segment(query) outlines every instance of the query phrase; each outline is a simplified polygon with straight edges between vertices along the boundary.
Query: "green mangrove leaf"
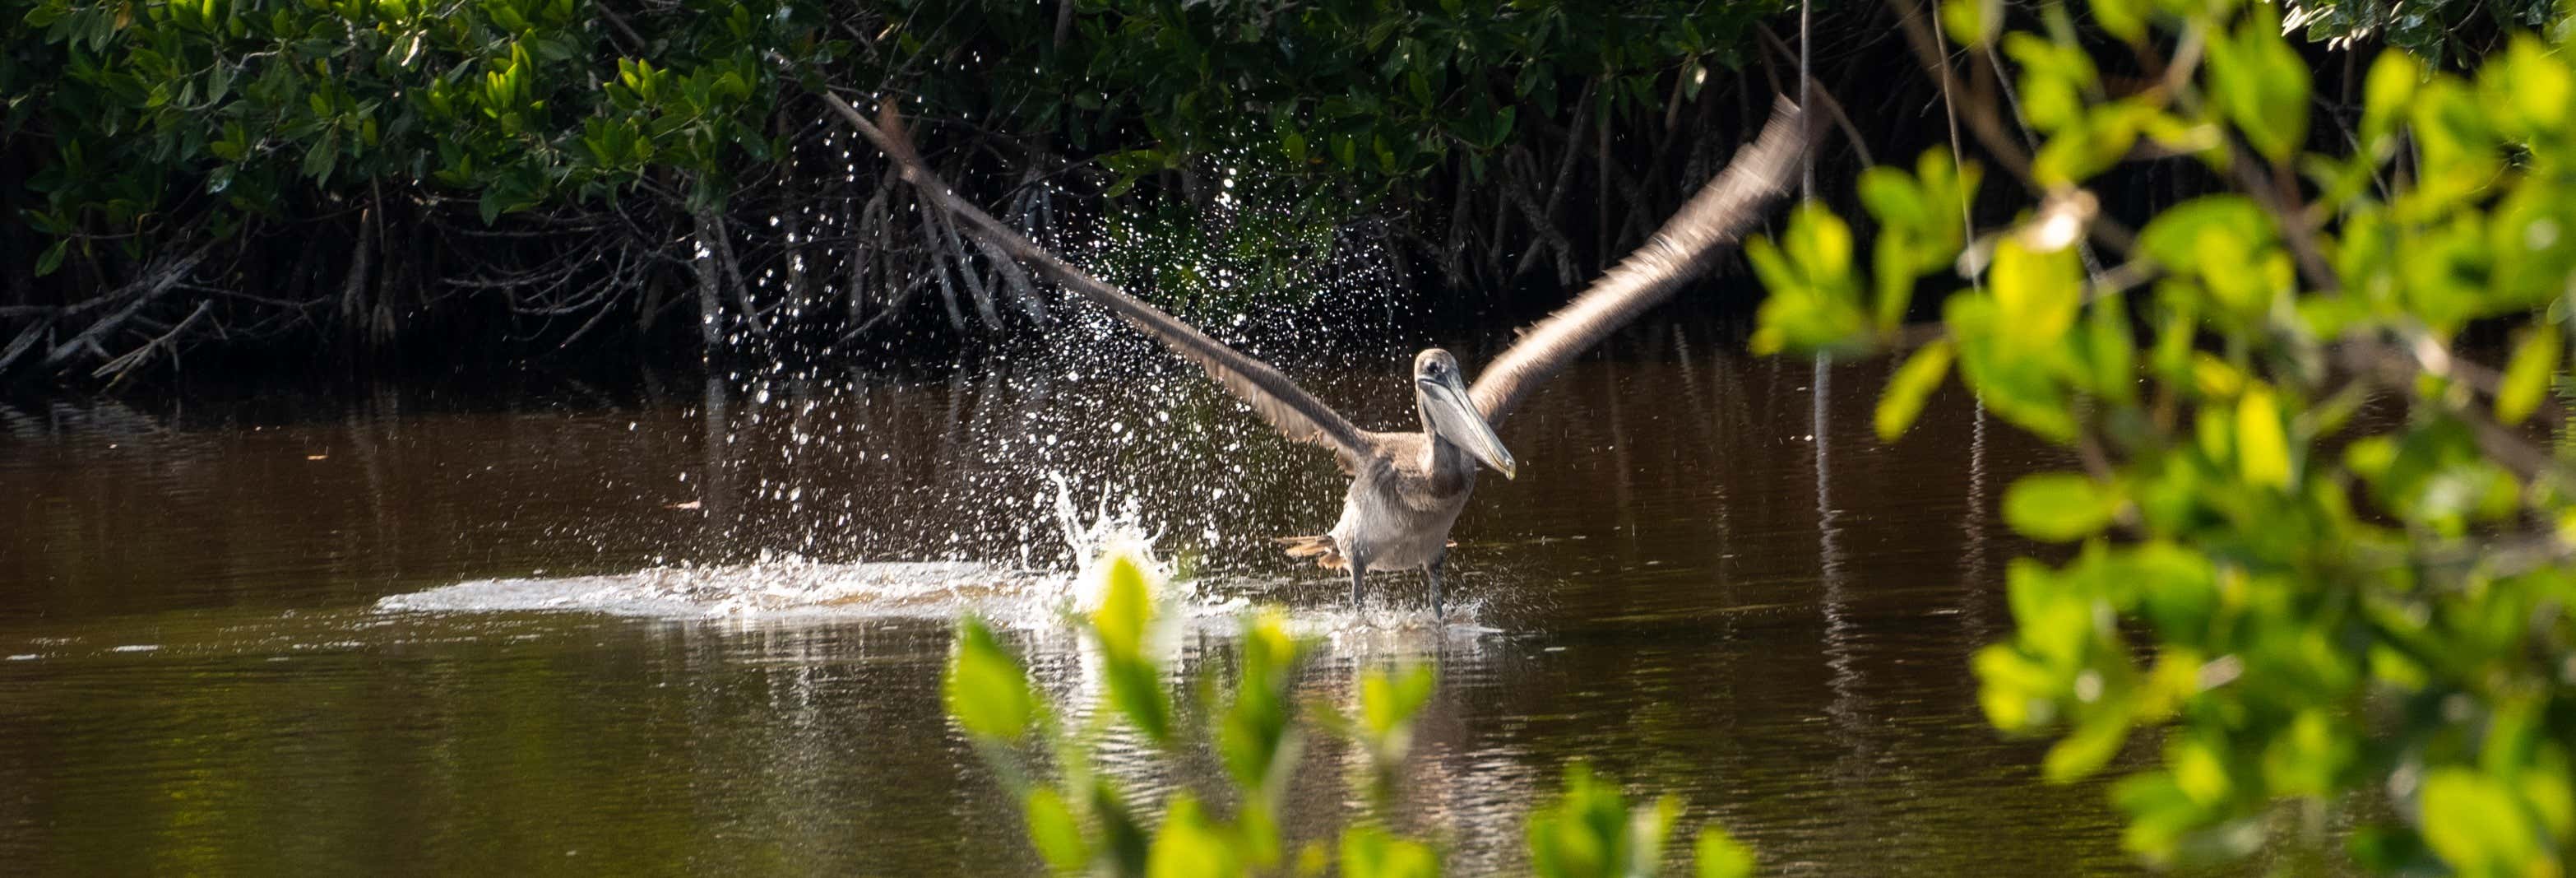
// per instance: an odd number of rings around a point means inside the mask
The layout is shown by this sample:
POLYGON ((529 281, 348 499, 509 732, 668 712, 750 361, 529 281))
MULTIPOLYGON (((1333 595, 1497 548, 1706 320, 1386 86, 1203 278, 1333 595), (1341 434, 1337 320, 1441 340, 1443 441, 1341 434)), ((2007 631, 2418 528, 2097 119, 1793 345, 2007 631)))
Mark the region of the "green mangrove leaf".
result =
POLYGON ((1017 660, 1010 655, 982 621, 970 617, 962 623, 958 643, 942 684, 948 713, 972 734, 982 738, 1016 741, 1028 732, 1038 712, 1038 697, 1017 660))
POLYGON ((1381 827, 1369 824, 1344 829, 1340 843, 1340 872, 1348 878, 1435 878, 1441 873, 1438 854, 1430 847, 1419 842, 1394 836, 1381 827))
POLYGON ((1091 848, 1072 812, 1062 797, 1052 788, 1040 787, 1030 791, 1024 798, 1023 811, 1031 841, 1052 870, 1059 875, 1081 874, 1091 862, 1091 848))
POLYGON ((2003 10, 2000 0, 1941 0, 1940 13, 1946 36, 1955 44, 1972 47, 1983 47, 1993 42, 2003 22, 2003 10))
POLYGON ((2373 62, 2365 81, 2364 110, 2360 133, 2363 147, 2375 156, 2380 154, 2398 122, 2406 117, 2407 108, 2424 76, 2423 68, 2409 53, 2401 52, 2381 52, 2373 62))
POLYGON ((2136 43, 2144 36, 2146 19, 2150 11, 2147 0, 2096 0, 2088 5, 2094 16, 2094 22, 2106 32, 2125 42, 2136 43))
POLYGON ((1874 426, 1882 442, 1893 442, 1907 430, 1919 415, 1928 397, 1947 376, 1953 355, 1953 344, 1944 338, 1924 346, 1908 358, 1889 379, 1875 412, 1874 426))
POLYGON ((1735 839, 1720 827, 1711 825, 1701 828, 1694 845, 1695 874, 1700 878, 1748 878, 1754 874, 1758 864, 1753 850, 1735 839))
POLYGON ((1191 795, 1185 792, 1176 794, 1152 840, 1145 873, 1148 878, 1197 878, 1205 876, 1242 874, 1244 864, 1222 827, 1215 824, 1191 795))
POLYGON ((2530 417, 2547 394, 2561 360, 2562 337, 2556 326, 2544 323, 2525 331, 2510 360, 2494 402, 2496 418, 2508 425, 2519 424, 2530 417))
POLYGON ((2281 411, 2272 391, 2268 387, 2257 386, 2247 390, 2238 400, 2236 415, 2236 448, 2241 475, 2247 482, 2286 490, 2291 487, 2294 474, 2281 411))
POLYGON ((2065 784, 2090 776, 2111 760, 2128 739, 2131 726, 2131 714, 2126 702, 2103 706, 2078 724, 2074 730, 2051 747, 2043 759, 2043 777, 2050 783, 2065 784))
POLYGON ((2003 511, 2007 523, 2017 531, 2035 539, 2051 542, 2070 542, 2096 534, 2109 524, 2120 503, 2118 491, 2079 473, 2042 473, 2023 477, 2012 484, 2004 497, 2003 511))
POLYGON ((2419 805, 2425 843, 2443 860, 2465 874, 2513 874, 2526 863, 2537 863, 2538 839, 2512 791, 2498 780, 2468 768, 2446 767, 2431 771, 2424 782, 2419 805))

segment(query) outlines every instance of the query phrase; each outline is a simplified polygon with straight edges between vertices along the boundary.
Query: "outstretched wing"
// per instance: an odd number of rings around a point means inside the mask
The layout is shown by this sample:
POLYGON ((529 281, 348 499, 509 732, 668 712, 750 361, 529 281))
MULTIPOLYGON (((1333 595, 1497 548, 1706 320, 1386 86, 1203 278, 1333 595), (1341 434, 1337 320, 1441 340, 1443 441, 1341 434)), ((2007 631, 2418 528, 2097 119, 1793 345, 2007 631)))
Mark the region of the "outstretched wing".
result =
POLYGON ((1472 400, 1489 423, 1499 423, 1519 403, 1567 363, 1652 306, 1666 300, 1680 284, 1695 275, 1722 246, 1735 243, 1772 200, 1785 192, 1813 130, 1803 111, 1783 97, 1756 142, 1738 152, 1730 164, 1646 241, 1571 303, 1525 331, 1520 340, 1487 366, 1470 390, 1472 400))
POLYGON ((925 200, 961 220, 968 231, 1055 281, 1105 307, 1198 366, 1289 438, 1332 448, 1345 470, 1356 471, 1372 450, 1363 433, 1341 415, 1269 365, 1226 346, 1185 323, 1068 264, 958 196, 920 161, 904 133, 889 101, 881 125, 873 124, 839 97, 826 93, 823 98, 856 129, 897 161, 905 179, 914 185, 925 200))

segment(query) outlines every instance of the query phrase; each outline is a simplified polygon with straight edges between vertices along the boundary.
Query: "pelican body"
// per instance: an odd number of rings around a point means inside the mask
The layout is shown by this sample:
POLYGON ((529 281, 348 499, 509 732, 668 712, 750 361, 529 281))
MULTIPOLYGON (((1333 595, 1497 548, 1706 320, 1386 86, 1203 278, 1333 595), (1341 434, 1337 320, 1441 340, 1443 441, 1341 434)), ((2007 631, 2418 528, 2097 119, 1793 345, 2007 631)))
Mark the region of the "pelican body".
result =
POLYGON ((1362 433, 1370 452, 1349 468, 1352 478, 1338 522, 1326 535, 1281 538, 1292 557, 1312 557, 1324 568, 1350 573, 1354 609, 1362 605, 1365 573, 1372 570, 1424 570, 1436 616, 1442 607, 1442 576, 1450 532, 1474 488, 1479 462, 1513 478, 1518 464, 1472 402, 1454 356, 1435 347, 1416 356, 1413 373, 1421 432, 1362 433))
POLYGON ((1055 281, 1107 308, 1202 369, 1290 439, 1328 447, 1351 480, 1337 524, 1323 535, 1281 538, 1289 554, 1350 575, 1354 610, 1360 607, 1368 571, 1422 570, 1428 579, 1434 619, 1444 616, 1441 579, 1451 530, 1472 493, 1480 465, 1513 478, 1518 466, 1494 430, 1512 409, 1565 364, 1670 295, 1745 231, 1784 190, 1813 133, 1811 120, 1783 98, 1761 134, 1644 243, 1569 304, 1528 329, 1469 386, 1455 358, 1443 349, 1425 349, 1415 357, 1411 376, 1421 428, 1418 432, 1365 432, 1269 365, 1224 345, 1154 307, 1065 263, 954 194, 919 161, 889 103, 875 124, 837 97, 825 94, 828 104, 894 159, 927 202, 958 218, 968 231, 1055 281))

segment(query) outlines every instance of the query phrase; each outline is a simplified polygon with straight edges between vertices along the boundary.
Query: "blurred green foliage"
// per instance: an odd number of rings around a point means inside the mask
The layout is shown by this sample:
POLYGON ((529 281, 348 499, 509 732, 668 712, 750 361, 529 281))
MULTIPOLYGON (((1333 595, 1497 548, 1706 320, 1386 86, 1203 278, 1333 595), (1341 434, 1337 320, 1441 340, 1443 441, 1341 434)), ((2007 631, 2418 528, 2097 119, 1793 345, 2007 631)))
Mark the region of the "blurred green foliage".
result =
MULTIPOLYGON (((2559 876, 2576 856, 2576 445, 2549 388, 2568 386, 2565 337, 2576 319, 2576 71, 2561 44, 2521 35, 2467 76, 2438 72, 2404 52, 2382 52, 2370 67, 2359 130, 2330 140, 2309 133, 2310 81, 2271 6, 2222 0, 2095 0, 2094 20, 2150 64, 2174 64, 2160 89, 2114 94, 2068 27, 1994 39, 2016 63, 2025 122, 2044 139, 2030 163, 2031 204, 2011 226, 1968 234, 1961 200, 1975 190, 1976 168, 1936 151, 1911 171, 1872 169, 1861 188, 1876 245, 1864 261, 1847 221, 1813 205, 1751 251, 1770 294, 1757 342, 1767 350, 1914 351, 1887 383, 1876 426, 1892 442, 1953 371, 1995 416, 2070 449, 2081 470, 2025 476, 2002 499, 2005 521, 2026 536, 2068 548, 2012 563, 2006 585, 2017 634, 1975 655, 1985 714, 2006 732, 2055 736, 2042 770, 2057 782, 2089 776, 2135 751, 2143 768, 2115 785, 2131 849, 2154 863, 2241 857, 2272 840, 2316 851, 2348 827, 2344 855, 2371 871, 2559 876), (2237 188, 2172 205, 2133 234, 2097 214, 2086 181, 2120 161, 2193 161, 2237 188), (1948 288, 1937 327, 1899 325, 1918 285, 1948 288), (2476 334, 2516 329, 2503 369, 2481 366, 2476 334)), ((1971 44, 1998 33, 1971 0, 1953 0, 1949 22, 1971 44)))
MULTIPOLYGON (((1092 567, 1100 578, 1098 607, 1077 619, 1087 667, 1101 683, 1091 704, 1060 710, 1040 695, 1021 664, 982 621, 963 622, 943 685, 949 713, 1019 799, 1028 839, 1053 872, 1065 875, 1177 876, 1338 874, 1355 878, 1428 878, 1442 873, 1440 844, 1404 835, 1373 816, 1341 829, 1333 847, 1313 840, 1290 856, 1281 829, 1283 799, 1313 725, 1348 738, 1371 758, 1363 793, 1380 816, 1392 809, 1416 721, 1437 685, 1433 671, 1423 664, 1367 670, 1357 680, 1358 709, 1348 715, 1322 704, 1300 704, 1298 687, 1310 643, 1289 633, 1283 614, 1271 609, 1246 615, 1228 679, 1203 678, 1180 699, 1166 684, 1165 607, 1158 606, 1150 560, 1131 548, 1113 548, 1092 567), (1207 791, 1185 783, 1156 802, 1135 802, 1123 784, 1100 766, 1099 747, 1122 725, 1176 766, 1210 747, 1223 768, 1223 786, 1207 791)), ((1641 878, 1658 874, 1680 803, 1669 795, 1647 808, 1631 809, 1618 789, 1578 764, 1568 767, 1562 794, 1532 811, 1527 823, 1532 871, 1546 878, 1641 878)), ((1697 835, 1694 852, 1701 878, 1738 878, 1753 870, 1752 852, 1712 825, 1697 835)))
POLYGON ((69 248, 115 242, 130 260, 199 231, 225 238, 249 219, 318 211, 374 188, 473 200, 483 221, 542 204, 606 204, 646 186, 699 207, 721 204, 743 178, 771 175, 793 132, 771 117, 795 90, 786 73, 912 98, 932 120, 1022 138, 1022 151, 1069 154, 1096 163, 1113 198, 1160 172, 1202 173, 1211 161, 1307 181, 1298 214, 1335 222, 1439 168, 1456 151, 1482 176, 1487 158, 1523 127, 1516 106, 1554 115, 1572 101, 1567 84, 1597 77, 1609 85, 1587 113, 1650 116, 1665 104, 1656 80, 1734 60, 1746 27, 1777 4, 1653 1, 1617 16, 1588 15, 1551 4, 1480 2, 1182 3, 1112 0, 1033 5, 901 0, 843 9, 818 3, 708 0, 627 8, 577 0, 8 0, 0 5, 0 146, 26 154, 38 203, 22 219, 56 240, 40 274, 62 263, 69 248))

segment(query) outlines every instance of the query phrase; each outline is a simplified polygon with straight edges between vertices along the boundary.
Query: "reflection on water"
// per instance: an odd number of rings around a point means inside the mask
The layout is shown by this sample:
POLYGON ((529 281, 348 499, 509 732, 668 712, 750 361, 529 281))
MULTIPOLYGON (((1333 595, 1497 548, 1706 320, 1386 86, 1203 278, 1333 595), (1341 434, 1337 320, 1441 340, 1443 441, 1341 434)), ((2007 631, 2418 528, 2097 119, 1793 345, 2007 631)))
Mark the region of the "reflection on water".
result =
MULTIPOLYGON (((1327 637, 1303 684, 1323 703, 1351 704, 1361 670, 1401 656, 1433 660, 1443 673, 1392 821, 1443 838, 1461 875, 1516 868, 1522 814, 1573 758, 1590 759, 1641 794, 1670 789, 1687 800, 1685 828, 1716 818, 1790 874, 2056 873, 2124 868, 2101 788, 2040 785, 2036 745, 1999 741, 1979 719, 1964 659, 2005 624, 1993 572, 2023 546, 1989 526, 1997 487, 2046 457, 1954 393, 1938 397, 1905 443, 1883 447, 1868 428, 1887 363, 1750 360, 1690 331, 1658 326, 1633 349, 1577 365, 1500 430, 1525 466, 1519 481, 1486 480, 1456 532, 1455 585, 1485 631, 1428 631, 1403 616, 1350 620, 1332 575, 1278 558, 1266 538, 1329 525, 1342 487, 1327 456, 1279 440, 1180 366, 1104 368, 1055 354, 1010 355, 934 377, 738 374, 678 391, 653 378, 624 393, 442 394, 411 390, 327 403, 257 399, 168 410, 108 403, 0 408, 0 861, 40 873, 779 872, 974 874, 1031 872, 1011 807, 939 710, 950 607, 837 615, 395 611, 379 601, 472 581, 632 582, 643 569, 739 595, 877 562, 972 562, 985 571, 1069 571, 1055 478, 1087 509, 1129 501, 1160 547, 1203 571, 1204 601, 1284 602, 1327 637)), ((1366 756, 1318 737, 1292 792, 1291 834, 1312 837, 1371 808, 1345 791, 1366 756)), ((1401 361, 1291 368, 1366 426, 1406 422, 1401 361)), ((1090 687, 1076 639, 1039 622, 1012 632, 1051 692, 1070 698, 1090 687)), ((1145 785, 1197 782, 1208 766, 1170 765, 1131 746, 1115 750, 1121 773, 1145 785)), ((1175 645, 1185 675, 1232 649, 1222 626, 1195 626, 1175 645)), ((1422 601, 1420 577, 1386 576, 1379 585, 1398 608, 1422 601)))

